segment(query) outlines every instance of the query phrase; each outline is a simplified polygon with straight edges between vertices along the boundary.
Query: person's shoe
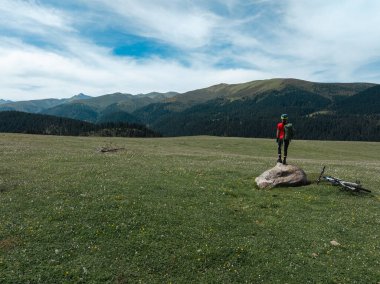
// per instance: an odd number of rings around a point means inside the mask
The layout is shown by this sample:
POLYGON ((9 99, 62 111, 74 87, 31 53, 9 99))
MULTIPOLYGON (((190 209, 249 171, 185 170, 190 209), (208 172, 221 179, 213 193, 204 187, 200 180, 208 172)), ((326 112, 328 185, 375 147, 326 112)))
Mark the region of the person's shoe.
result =
POLYGON ((286 158, 284 158, 282 163, 285 165, 288 164, 286 162, 286 158))
POLYGON ((282 159, 280 158, 278 158, 277 163, 283 163, 282 159))

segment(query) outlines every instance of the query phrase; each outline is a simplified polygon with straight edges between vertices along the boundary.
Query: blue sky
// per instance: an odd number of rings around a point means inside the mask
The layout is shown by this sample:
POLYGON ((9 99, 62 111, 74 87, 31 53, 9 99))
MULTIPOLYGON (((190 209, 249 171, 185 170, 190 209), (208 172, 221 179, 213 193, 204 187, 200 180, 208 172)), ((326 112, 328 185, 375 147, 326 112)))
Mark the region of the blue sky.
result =
POLYGON ((156 91, 164 92, 173 91, 183 92, 220 83, 240 83, 254 80, 289 77, 321 82, 380 82, 380 1, 366 0, 332 1, 328 0, 113 0, 0 0, 0 99, 23 100, 70 97, 81 92, 93 96, 116 92, 122 92, 134 94, 156 91))

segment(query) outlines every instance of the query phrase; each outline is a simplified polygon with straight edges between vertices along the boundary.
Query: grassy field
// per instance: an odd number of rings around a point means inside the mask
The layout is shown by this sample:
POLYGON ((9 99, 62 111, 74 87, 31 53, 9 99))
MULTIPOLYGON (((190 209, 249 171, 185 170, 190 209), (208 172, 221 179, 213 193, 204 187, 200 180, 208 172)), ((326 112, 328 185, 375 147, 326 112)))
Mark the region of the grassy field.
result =
POLYGON ((359 178, 365 186, 372 190, 371 194, 350 194, 327 184, 267 190, 256 190, 254 178, 276 164, 276 145, 274 140, 261 139, 199 137, 143 139, 64 137, 0 134, 0 283, 282 283, 380 283, 380 143, 305 141, 293 141, 289 150, 289 163, 302 167, 312 181, 316 179, 323 165, 327 165, 327 174, 354 181, 359 178), (125 149, 114 153, 101 153, 97 150, 103 146, 121 147, 125 149), (337 246, 330 244, 333 240, 341 244, 337 246))

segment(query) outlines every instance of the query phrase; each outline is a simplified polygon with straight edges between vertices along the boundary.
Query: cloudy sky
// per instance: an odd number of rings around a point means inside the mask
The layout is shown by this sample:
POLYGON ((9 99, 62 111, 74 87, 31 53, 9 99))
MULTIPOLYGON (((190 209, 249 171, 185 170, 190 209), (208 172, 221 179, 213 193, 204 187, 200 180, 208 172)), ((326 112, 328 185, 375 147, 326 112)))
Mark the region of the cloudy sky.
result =
POLYGON ((156 91, 174 91, 183 92, 220 83, 238 83, 261 79, 290 77, 321 82, 369 82, 380 83, 380 1, 370 0, 280 0, 68 0, 0 0, 0 99, 21 100, 70 97, 81 92, 92 96, 96 96, 119 91, 134 94, 156 91))

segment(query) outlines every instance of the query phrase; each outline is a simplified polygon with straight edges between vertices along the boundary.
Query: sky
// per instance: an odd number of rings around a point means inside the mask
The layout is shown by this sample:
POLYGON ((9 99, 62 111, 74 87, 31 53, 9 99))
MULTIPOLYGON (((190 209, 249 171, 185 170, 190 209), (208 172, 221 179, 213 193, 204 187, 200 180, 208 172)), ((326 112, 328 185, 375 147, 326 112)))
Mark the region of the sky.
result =
POLYGON ((221 83, 241 83, 256 80, 275 78, 295 78, 318 82, 365 82, 380 83, 380 1, 368 0, 140 0, 0 0, 0 98, 14 101, 50 98, 67 98, 80 93, 96 96, 117 92, 134 94, 171 91, 184 92, 221 83))

